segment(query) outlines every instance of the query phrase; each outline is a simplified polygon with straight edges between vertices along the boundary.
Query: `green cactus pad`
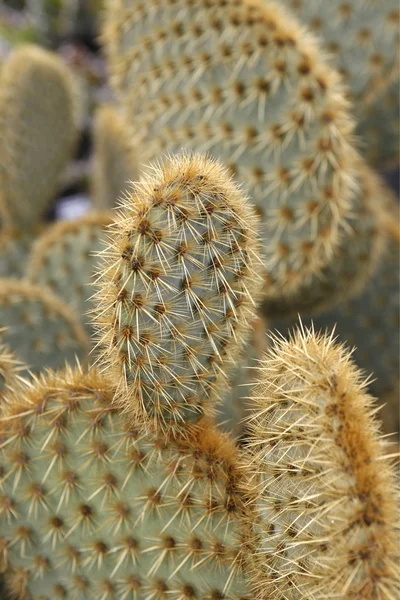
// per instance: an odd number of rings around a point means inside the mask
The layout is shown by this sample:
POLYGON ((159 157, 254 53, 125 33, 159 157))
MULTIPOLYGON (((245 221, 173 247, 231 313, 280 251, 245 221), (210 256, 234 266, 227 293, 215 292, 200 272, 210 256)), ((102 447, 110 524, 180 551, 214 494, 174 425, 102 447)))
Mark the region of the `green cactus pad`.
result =
POLYGON ((92 184, 92 198, 94 206, 98 210, 110 209, 117 205, 118 201, 129 187, 129 181, 137 179, 138 171, 137 158, 135 154, 128 126, 117 109, 111 106, 103 106, 96 111, 94 122, 94 150, 92 184))
POLYGON ((340 224, 348 218, 352 202, 354 177, 352 166, 352 124, 339 77, 332 71, 312 38, 277 5, 257 0, 226 0, 220 3, 209 0, 189 1, 109 0, 104 39, 109 58, 111 78, 136 137, 142 162, 150 161, 164 152, 176 152, 182 147, 211 153, 229 167, 255 203, 263 221, 262 232, 266 257, 266 291, 271 297, 294 296, 309 274, 320 272, 339 243, 340 224))
POLYGON ((50 291, 45 288, 32 285, 22 280, 0 279, 0 328, 5 328, 1 335, 4 341, 32 371, 36 372, 46 367, 58 368, 65 365, 65 361, 74 363, 77 357, 84 361, 88 352, 88 341, 84 331, 68 307, 50 291))
POLYGON ((246 478, 236 451, 229 441, 214 431, 212 425, 183 442, 167 443, 164 439, 141 433, 133 426, 128 427, 111 403, 113 395, 108 383, 93 369, 88 376, 77 370, 59 374, 48 374, 29 388, 21 386, 9 400, 7 413, 0 427, 1 446, 0 463, 3 475, 0 503, 0 557, 4 566, 9 590, 31 600, 64 598, 74 600, 102 599, 113 600, 251 600, 244 564, 251 551, 248 538, 248 497, 239 490, 246 478))
POLYGON ((226 370, 233 365, 248 334, 262 283, 256 214, 246 198, 219 163, 200 155, 183 154, 170 158, 132 187, 110 231, 109 242, 99 263, 99 281, 93 323, 99 332, 100 360, 110 371, 119 389, 118 397, 125 409, 157 430, 182 432, 205 414, 212 414, 226 380, 226 370))
POLYGON ((94 294, 91 285, 97 260, 95 253, 103 250, 102 239, 106 226, 112 221, 109 213, 93 213, 76 220, 56 223, 48 228, 46 232, 38 239, 33 247, 26 273, 27 279, 33 284, 39 286, 45 285, 66 302, 73 310, 78 319, 86 326, 89 335, 93 329, 87 324, 89 320, 87 313, 91 306, 88 300, 94 294))
POLYGON ((261 476, 259 501, 261 539, 254 574, 258 592, 252 596, 258 600, 320 600, 324 598, 346 600, 396 599, 400 588, 399 567, 399 548, 398 493, 390 446, 380 435, 375 403, 366 393, 363 375, 352 362, 350 353, 344 346, 335 343, 332 334, 316 336, 312 329, 302 328, 287 339, 277 338, 260 365, 259 383, 254 390, 249 421, 251 431, 250 446, 256 453, 252 471, 256 479, 261 476))
POLYGON ((2 67, 0 81, 0 128, 2 132, 2 140, 0 156, 0 213, 3 220, 17 228, 25 230, 35 225, 53 199, 63 170, 71 158, 76 138, 76 112, 77 101, 73 79, 68 69, 56 55, 34 46, 23 46, 12 53, 2 67))

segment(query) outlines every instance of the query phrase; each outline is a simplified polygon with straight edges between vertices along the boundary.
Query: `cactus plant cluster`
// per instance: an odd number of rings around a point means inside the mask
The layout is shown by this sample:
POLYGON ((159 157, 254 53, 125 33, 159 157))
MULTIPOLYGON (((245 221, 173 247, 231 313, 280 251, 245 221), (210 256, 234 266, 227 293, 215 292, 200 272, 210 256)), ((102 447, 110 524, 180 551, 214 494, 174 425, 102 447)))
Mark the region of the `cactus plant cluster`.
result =
MULTIPOLYGON (((394 600, 400 594, 396 461, 388 436, 395 424, 386 420, 382 436, 378 402, 398 403, 398 347, 394 329, 399 327, 397 206, 390 192, 360 154, 354 132, 389 80, 395 63, 396 24, 385 20, 388 8, 360 0, 337 22, 337 3, 311 3, 259 0, 106 0, 103 37, 117 104, 100 108, 95 119, 91 190, 96 211, 70 222, 46 224, 43 217, 71 151, 79 98, 67 69, 54 55, 28 47, 10 57, 0 73, 0 99, 15 96, 15 106, 0 105, 6 141, 0 152, 0 571, 7 600, 327 600, 394 600), (287 10, 289 3, 306 22, 315 8, 326 48, 359 25, 368 52, 357 54, 347 70, 352 99, 320 45, 287 10), (379 29, 383 19, 391 34, 384 39, 379 29), (374 62, 370 43, 383 60, 374 62), (40 103, 42 80, 48 93, 40 103), (375 70, 358 69, 362 60, 375 70)), ((340 50, 336 68, 350 55, 355 33, 340 50)))

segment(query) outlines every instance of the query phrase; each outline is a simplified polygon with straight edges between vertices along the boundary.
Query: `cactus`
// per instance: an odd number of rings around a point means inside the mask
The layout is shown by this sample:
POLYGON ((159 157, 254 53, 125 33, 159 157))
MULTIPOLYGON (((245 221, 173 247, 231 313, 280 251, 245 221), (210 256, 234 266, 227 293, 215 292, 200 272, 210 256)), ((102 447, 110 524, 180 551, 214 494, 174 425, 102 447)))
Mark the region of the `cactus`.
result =
POLYGON ((113 391, 108 382, 94 369, 87 375, 78 370, 42 377, 29 387, 20 387, 9 400, 0 432, 1 441, 0 462, 4 474, 0 501, 1 557, 8 588, 15 598, 69 598, 77 600, 100 598, 147 600, 157 599, 251 600, 244 566, 245 557, 251 553, 248 546, 250 511, 246 506, 249 498, 239 491, 246 480, 238 454, 233 445, 210 425, 192 434, 188 439, 171 442, 154 434, 139 432, 139 422, 128 427, 121 415, 111 407, 113 391))
POLYGON ((174 2, 134 1, 126 5, 121 0, 109 0, 104 39, 110 65, 111 79, 141 149, 140 157, 144 162, 155 157, 162 151, 173 151, 181 147, 210 151, 232 169, 238 180, 244 184, 264 221, 262 231, 266 256, 266 293, 271 297, 294 296, 311 273, 317 274, 330 259, 339 242, 339 229, 351 211, 355 176, 351 134, 353 127, 338 77, 327 65, 316 43, 280 8, 270 3, 253 0, 227 0, 220 4, 205 0, 194 3, 184 0, 174 2))
POLYGON ((257 479, 261 473, 259 513, 261 517, 259 523, 262 537, 254 570, 255 583, 260 588, 255 598, 310 600, 333 598, 351 600, 397 598, 400 589, 398 568, 399 564, 398 528, 394 469, 387 454, 387 444, 379 435, 379 427, 373 416, 377 412, 374 402, 365 392, 365 384, 360 373, 351 361, 351 355, 342 345, 335 345, 331 336, 315 335, 314 331, 304 329, 294 333, 289 340, 277 338, 273 347, 268 351, 260 368, 260 378, 251 402, 254 413, 249 422, 251 433, 250 444, 256 449, 252 471, 257 479))
POLYGON ((88 341, 84 331, 66 305, 47 289, 31 285, 27 282, 10 279, 1 279, 0 284, 0 328, 5 328, 2 337, 4 341, 18 356, 25 363, 35 372, 44 367, 51 367, 55 368, 63 366, 66 361, 75 362, 75 356, 84 359, 88 350, 88 341))
POLYGON ((117 109, 111 106, 103 106, 98 109, 95 115, 94 126, 94 150, 92 184, 92 200, 97 210, 104 210, 113 208, 118 200, 129 186, 129 181, 137 179, 137 160, 128 130, 128 124, 123 120, 122 115, 118 113, 117 109))
POLYGON ((288 320, 296 319, 298 314, 315 316, 320 312, 348 299, 359 296, 374 272, 387 242, 387 221, 396 216, 394 208, 396 202, 391 192, 384 184, 368 167, 361 163, 357 179, 358 191, 356 195, 353 218, 342 228, 340 244, 332 259, 322 270, 320 274, 312 276, 302 287, 294 299, 289 298, 279 301, 266 299, 262 308, 266 315, 277 319, 276 325, 283 332, 287 332, 288 320))
POLYGON ((359 125, 357 131, 361 139, 361 147, 374 164, 381 167, 390 162, 395 165, 399 155, 399 132, 398 128, 399 110, 399 60, 400 14, 398 0, 371 1, 353 0, 345 2, 338 0, 327 2, 319 0, 282 0, 283 4, 289 6, 301 22, 305 24, 323 40, 326 49, 333 57, 334 64, 344 76, 350 91, 359 125), (386 109, 390 104, 390 95, 394 100, 391 112, 383 109, 387 100, 386 109))
POLYGON ((8 277, 19 278, 23 277, 27 261, 35 235, 38 231, 29 231, 25 232, 5 229, 0 231, 0 277, 8 277))
POLYGON ((184 154, 167 159, 161 168, 153 167, 153 173, 134 185, 114 225, 115 233, 103 255, 94 321, 99 333, 99 346, 104 352, 99 356, 120 383, 118 401, 137 419, 143 419, 156 429, 180 432, 190 422, 195 423, 203 415, 212 414, 214 400, 224 383, 223 371, 234 358, 245 339, 247 325, 254 317, 254 304, 262 282, 256 271, 261 265, 258 258, 257 222, 253 209, 219 164, 199 155, 184 154))
POLYGON ((2 67, 0 83, 0 128, 2 132, 2 142, 0 158, 0 218, 8 225, 24 230, 31 228, 45 212, 56 191, 59 178, 72 153, 76 136, 75 118, 77 103, 72 76, 57 56, 34 46, 24 46, 14 51, 2 67))
MULTIPOLYGON (((32 249, 26 273, 27 279, 33 284, 39 286, 45 285, 66 302, 73 309, 76 316, 81 320, 82 324, 87 324, 88 320, 87 313, 90 308, 88 301, 93 292, 89 284, 94 274, 96 261, 95 252, 102 249, 101 241, 104 229, 111 221, 111 216, 107 213, 92 213, 73 221, 55 223, 36 241, 32 249)), ((93 330, 87 325, 88 334, 93 330)))

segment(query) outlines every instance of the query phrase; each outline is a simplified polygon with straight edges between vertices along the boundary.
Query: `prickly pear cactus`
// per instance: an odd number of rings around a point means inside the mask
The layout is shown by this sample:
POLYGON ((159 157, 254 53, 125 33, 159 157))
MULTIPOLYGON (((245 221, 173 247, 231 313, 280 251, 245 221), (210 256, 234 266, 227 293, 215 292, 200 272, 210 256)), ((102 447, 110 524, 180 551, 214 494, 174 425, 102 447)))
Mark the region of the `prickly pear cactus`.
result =
POLYGON ((258 587, 257 599, 318 600, 322 598, 338 598, 345 600, 396 598, 400 590, 397 499, 394 468, 388 455, 388 444, 380 435, 374 402, 365 392, 364 377, 351 361, 351 354, 343 347, 334 343, 332 336, 315 335, 314 331, 305 329, 295 332, 289 340, 279 338, 267 353, 260 369, 260 378, 251 403, 253 411, 249 420, 251 430, 250 447, 256 451, 252 470, 255 477, 261 475, 259 503, 261 539, 254 571, 255 583, 258 587))
POLYGON ((351 210, 354 181, 351 134, 353 127, 338 77, 327 65, 314 41, 280 8, 272 3, 249 0, 227 0, 220 4, 209 0, 168 2, 109 0, 104 38, 109 60, 112 81, 141 148, 141 160, 145 161, 182 147, 208 151, 228 165, 254 201, 263 221, 262 231, 266 258, 266 291, 271 297, 294 296, 309 274, 318 273, 330 259, 339 242, 340 226, 351 210))
POLYGON ((72 363, 78 358, 84 360, 88 351, 88 342, 86 334, 68 307, 60 299, 45 288, 32 285, 23 280, 0 279, 0 328, 5 328, 1 336, 4 341, 33 372, 39 371, 45 367, 55 368, 64 366, 66 361, 72 363))
POLYGON ((7 568, 6 578, 8 589, 16 597, 86 600, 90 597, 147 600, 151 598, 166 599, 250 600, 251 596, 244 568, 245 556, 248 551, 249 509, 245 507, 249 497, 239 492, 246 477, 234 447, 210 426, 184 440, 169 442, 163 437, 141 432, 133 425, 128 427, 120 414, 112 406, 113 392, 108 383, 94 370, 87 376, 78 370, 40 378, 31 389, 22 386, 9 401, 1 432, 0 464, 5 477, 0 499, 0 544, 2 564, 7 568))
POLYGON ((94 140, 94 152, 92 174, 92 198, 95 209, 104 210, 113 208, 126 190, 130 187, 129 182, 137 180, 138 172, 137 158, 132 144, 132 140, 128 125, 115 107, 106 105, 98 108, 95 115, 93 136, 94 140))
POLYGON ((39 286, 45 285, 66 302, 73 310, 76 316, 87 329, 88 334, 92 334, 92 329, 88 323, 89 319, 87 314, 91 307, 89 299, 94 293, 90 285, 94 274, 97 260, 95 254, 103 249, 102 240, 105 235, 105 231, 111 220, 110 213, 90 213, 76 220, 56 223, 48 228, 46 232, 37 240, 33 246, 26 272, 27 279, 33 284, 39 286))
POLYGON ((76 115, 77 99, 72 76, 67 68, 57 56, 38 47, 28 45, 15 50, 2 66, 0 82, 0 128, 2 132, 2 142, 0 156, 0 214, 3 221, 23 230, 29 229, 37 222, 53 199, 61 174, 72 154, 76 137, 76 115))
POLYGON ((205 414, 212 414, 214 402, 224 385, 224 371, 236 360, 255 314, 254 307, 262 283, 255 213, 239 188, 235 186, 220 164, 200 155, 182 154, 168 159, 132 188, 115 222, 109 245, 102 254, 97 302, 93 322, 99 333, 100 359, 120 383, 118 394, 119 403, 137 419, 144 420, 157 429, 179 432, 189 422, 194 423, 205 414))

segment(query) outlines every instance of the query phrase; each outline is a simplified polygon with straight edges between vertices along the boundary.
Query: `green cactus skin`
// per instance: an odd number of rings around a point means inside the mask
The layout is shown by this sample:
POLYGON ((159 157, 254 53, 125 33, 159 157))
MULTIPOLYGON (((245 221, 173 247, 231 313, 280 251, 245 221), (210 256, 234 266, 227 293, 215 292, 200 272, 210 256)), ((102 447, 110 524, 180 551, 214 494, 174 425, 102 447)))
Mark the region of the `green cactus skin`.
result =
POLYGON ((169 442, 150 433, 139 432, 135 426, 128 427, 118 411, 112 408, 113 391, 108 382, 93 368, 89 374, 70 369, 60 374, 49 373, 29 386, 17 388, 7 404, 7 413, 0 426, 0 463, 3 474, 0 502, 0 557, 10 593, 18 600, 58 599, 85 600, 93 599, 126 600, 252 600, 245 571, 245 556, 250 556, 249 535, 250 510, 247 506, 249 497, 239 490, 247 481, 238 453, 228 439, 213 429, 212 424, 185 440, 169 442))
POLYGON ((281 3, 291 8, 298 19, 319 36, 333 59, 333 63, 344 76, 350 92, 358 122, 357 133, 360 137, 362 150, 374 165, 381 168, 388 164, 396 164, 399 154, 399 59, 400 13, 398 0, 335 0, 328 2, 324 0, 281 0, 281 3))
POLYGON ((109 0, 104 39, 110 65, 111 78, 141 150, 140 159, 145 162, 165 151, 174 152, 181 147, 210 152, 231 168, 237 180, 244 184, 263 220, 262 232, 266 257, 266 292, 272 297, 293 296, 310 273, 318 273, 337 247, 340 225, 350 214, 353 194, 352 123, 338 76, 329 67, 315 42, 278 6, 258 0, 227 0, 219 4, 210 0, 144 1, 109 0))
POLYGON ((183 154, 167 158, 161 167, 154 166, 151 173, 134 185, 112 227, 108 246, 104 250, 99 267, 99 281, 93 323, 99 333, 100 363, 110 370, 114 381, 120 382, 117 401, 137 420, 142 420, 156 430, 181 434, 204 415, 213 414, 215 401, 225 385, 226 369, 235 361, 248 333, 247 329, 255 316, 255 303, 260 295, 262 262, 259 257, 259 245, 256 215, 241 190, 233 183, 225 169, 218 163, 200 155, 183 154))
POLYGON ((77 357, 84 361, 89 348, 86 334, 68 307, 48 289, 32 285, 23 280, 0 279, 0 328, 5 328, 1 335, 4 341, 34 373, 45 367, 57 368, 64 366, 65 361, 74 363, 77 357))
POLYGON ((38 231, 28 231, 28 232, 9 230, 0 231, 0 277, 5 277, 22 278, 25 270, 27 261, 33 242, 38 231))
POLYGON ((255 451, 253 473, 257 478, 261 473, 259 512, 262 537, 254 572, 260 590, 255 599, 316 600, 335 598, 342 600, 395 600, 400 590, 396 477, 386 442, 381 438, 374 402, 366 393, 362 374, 351 361, 351 354, 343 346, 335 344, 331 336, 316 336, 314 331, 304 329, 294 333, 289 340, 277 338, 260 366, 259 382, 251 402, 252 414, 248 424, 251 430, 250 445, 255 451))
POLYGON ((288 298, 280 301, 266 299, 262 308, 263 312, 269 317, 283 320, 283 328, 278 328, 283 332, 287 331, 287 320, 291 318, 291 326, 295 323, 298 314, 314 316, 350 298, 359 296, 375 270, 387 241, 386 221, 393 212, 394 200, 389 188, 367 167, 361 162, 357 179, 358 190, 356 196, 353 218, 341 229, 341 241, 330 262, 323 268, 321 273, 310 277, 301 288, 295 299, 288 298))
POLYGON ((72 308, 75 314, 86 327, 88 334, 92 333, 87 314, 91 306, 89 300, 93 293, 90 283, 94 274, 97 260, 95 254, 103 249, 102 240, 106 226, 113 220, 108 212, 91 213, 77 220, 56 223, 48 228, 44 234, 34 243, 26 272, 26 278, 33 284, 39 286, 45 285, 72 308))
POLYGON ((99 108, 95 114, 93 135, 94 139, 94 150, 92 184, 92 200, 96 210, 103 210, 110 209, 116 206, 124 191, 130 187, 129 182, 138 178, 137 158, 132 143, 128 125, 114 106, 106 105, 99 108))
POLYGON ((23 46, 13 52, 2 66, 0 84, 0 128, 2 132, 2 141, 0 153, 0 214, 5 223, 23 230, 29 229, 36 224, 54 197, 61 174, 72 154, 76 138, 75 116, 77 112, 77 100, 72 76, 68 69, 56 55, 34 46, 23 46))

